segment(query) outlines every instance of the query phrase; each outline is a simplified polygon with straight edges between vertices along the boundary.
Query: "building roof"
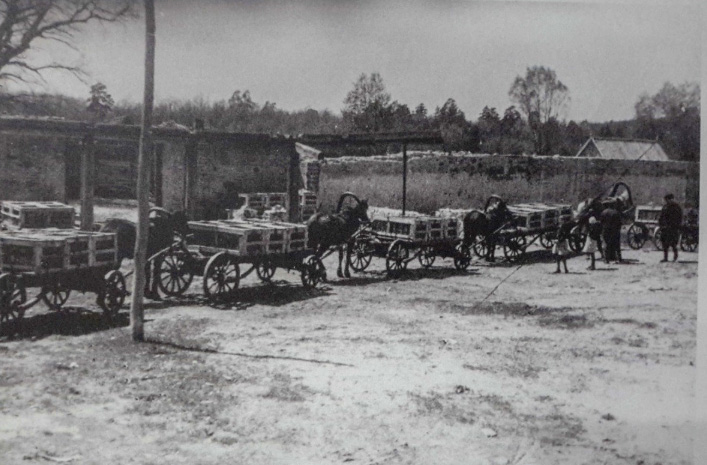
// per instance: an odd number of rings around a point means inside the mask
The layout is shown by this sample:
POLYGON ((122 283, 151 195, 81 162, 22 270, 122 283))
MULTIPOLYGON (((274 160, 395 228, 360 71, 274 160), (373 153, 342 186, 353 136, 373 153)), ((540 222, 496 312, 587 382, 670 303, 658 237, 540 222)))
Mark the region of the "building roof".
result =
POLYGON ((670 159, 657 141, 647 140, 625 139, 590 138, 577 153, 576 157, 589 157, 596 156, 587 153, 588 148, 593 145, 601 158, 608 159, 615 159, 634 160, 639 159, 649 161, 669 161, 670 159))

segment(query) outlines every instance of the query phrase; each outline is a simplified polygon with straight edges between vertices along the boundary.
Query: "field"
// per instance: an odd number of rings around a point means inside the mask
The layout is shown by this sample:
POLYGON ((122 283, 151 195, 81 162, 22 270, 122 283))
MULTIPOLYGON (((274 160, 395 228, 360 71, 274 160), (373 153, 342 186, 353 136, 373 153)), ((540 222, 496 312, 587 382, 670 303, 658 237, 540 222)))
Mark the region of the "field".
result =
POLYGON ((326 259, 330 281, 311 292, 301 288, 298 276, 279 269, 271 286, 247 277, 237 303, 212 308, 203 301, 198 278, 183 300, 147 303, 146 344, 131 343, 126 308, 114 323, 106 323, 88 295, 71 297, 66 314, 49 313, 40 305, 27 314, 24 338, 0 340, 0 455, 2 464, 63 463, 211 464, 216 463, 271 464, 431 464, 534 465, 572 464, 663 465, 692 463, 691 416, 694 400, 696 324, 697 254, 683 254, 679 263, 658 263, 661 255, 647 246, 643 251, 626 251, 627 265, 601 265, 590 273, 584 256, 569 260, 570 274, 552 275, 554 265, 545 251, 533 251, 530 263, 520 268, 474 262, 468 272, 457 273, 448 259, 426 271, 414 265, 402 279, 387 279, 378 259, 367 272, 346 280, 335 279, 335 261, 326 259))

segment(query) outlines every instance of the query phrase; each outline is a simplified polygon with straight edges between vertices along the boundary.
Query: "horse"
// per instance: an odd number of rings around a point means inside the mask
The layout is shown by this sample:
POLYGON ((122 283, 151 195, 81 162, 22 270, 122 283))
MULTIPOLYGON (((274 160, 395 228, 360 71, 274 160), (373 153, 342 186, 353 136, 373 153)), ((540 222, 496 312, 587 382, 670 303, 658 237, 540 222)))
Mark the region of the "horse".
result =
POLYGON ((496 239, 494 233, 508 223, 513 222, 514 218, 512 214, 508 209, 504 200, 497 196, 493 195, 487 200, 486 205, 483 211, 475 209, 466 214, 463 218, 463 227, 464 233, 463 242, 464 246, 469 247, 475 245, 479 239, 485 243, 486 250, 485 257, 487 261, 491 262, 495 260, 495 253, 496 239))
POLYGON ((352 193, 344 192, 339 199, 336 212, 332 214, 317 213, 307 221, 308 235, 308 247, 314 249, 317 257, 321 258, 329 248, 336 247, 339 252, 339 262, 336 276, 350 278, 349 261, 352 244, 351 238, 361 225, 370 222, 367 214, 368 206, 367 200, 361 200, 352 193), (356 201, 356 205, 342 209, 343 202, 346 197, 351 197, 356 201), (346 249, 346 253, 344 270, 342 273, 342 262, 344 258, 344 245, 346 249))
MULTIPOLYGON (((152 207, 150 211, 147 245, 147 254, 148 258, 170 246, 174 243, 174 237, 175 233, 186 236, 189 231, 187 217, 185 213, 181 211, 171 213, 159 207, 152 207)), ((99 232, 115 232, 117 237, 117 251, 118 267, 124 259, 133 259, 135 250, 137 227, 135 222, 120 218, 109 218, 99 228, 99 232)), ((159 299, 156 279, 151 279, 152 273, 149 264, 146 267, 146 281, 145 296, 154 299, 159 299)))

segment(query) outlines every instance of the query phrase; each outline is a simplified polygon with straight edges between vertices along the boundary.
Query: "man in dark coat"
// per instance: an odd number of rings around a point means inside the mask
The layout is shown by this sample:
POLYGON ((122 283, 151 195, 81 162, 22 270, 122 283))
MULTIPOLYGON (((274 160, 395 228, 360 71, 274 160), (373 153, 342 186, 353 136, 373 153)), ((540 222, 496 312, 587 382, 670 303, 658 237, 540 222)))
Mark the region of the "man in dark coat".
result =
POLYGON ((668 262, 669 247, 673 249, 673 261, 676 261, 678 257, 678 244, 683 217, 683 213, 681 207, 675 202, 673 194, 667 194, 664 198, 664 204, 659 218, 660 236, 663 247, 664 257, 662 262, 668 262))
POLYGON ((622 223, 621 213, 615 208, 609 207, 604 210, 601 214, 600 217, 602 229, 602 238, 605 244, 604 255, 606 263, 612 261, 621 262, 620 241, 620 234, 622 223))

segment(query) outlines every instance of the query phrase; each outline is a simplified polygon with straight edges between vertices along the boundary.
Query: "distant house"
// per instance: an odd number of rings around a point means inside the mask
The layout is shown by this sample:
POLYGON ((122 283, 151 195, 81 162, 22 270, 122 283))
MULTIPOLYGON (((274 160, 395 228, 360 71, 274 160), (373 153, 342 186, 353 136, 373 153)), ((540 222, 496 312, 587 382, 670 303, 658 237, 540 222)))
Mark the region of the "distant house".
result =
POLYGON ((613 159, 634 160, 639 159, 649 161, 669 161, 669 158, 657 141, 629 139, 619 139, 597 138, 592 137, 581 147, 576 156, 579 157, 594 158, 613 159))

